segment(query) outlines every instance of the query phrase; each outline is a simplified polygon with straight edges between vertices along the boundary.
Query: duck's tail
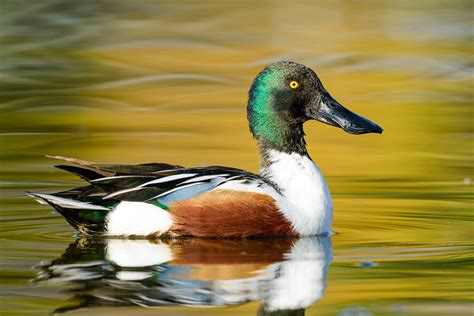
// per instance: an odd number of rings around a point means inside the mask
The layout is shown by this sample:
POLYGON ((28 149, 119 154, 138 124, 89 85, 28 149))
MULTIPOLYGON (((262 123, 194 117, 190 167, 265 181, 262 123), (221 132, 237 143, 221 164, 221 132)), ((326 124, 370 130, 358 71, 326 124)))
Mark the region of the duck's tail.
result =
POLYGON ((55 208, 69 223, 81 233, 90 235, 103 233, 106 229, 106 219, 107 215, 111 210, 112 205, 103 206, 94 204, 90 202, 77 200, 69 197, 63 197, 56 195, 31 192, 26 192, 27 195, 33 198, 38 202, 42 204, 48 204, 55 208))

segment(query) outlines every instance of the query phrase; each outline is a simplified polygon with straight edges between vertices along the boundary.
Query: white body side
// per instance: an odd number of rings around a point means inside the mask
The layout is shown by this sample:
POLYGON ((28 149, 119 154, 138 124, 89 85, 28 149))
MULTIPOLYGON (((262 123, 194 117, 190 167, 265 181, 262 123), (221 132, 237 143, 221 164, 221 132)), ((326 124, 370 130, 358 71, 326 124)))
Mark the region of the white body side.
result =
POLYGON ((330 232, 332 221, 333 208, 332 201, 329 191, 323 176, 319 169, 309 157, 294 153, 289 154, 273 150, 270 150, 268 154, 271 163, 269 167, 261 170, 261 174, 275 183, 281 188, 282 194, 277 196, 276 200, 280 210, 293 225, 294 229, 301 235, 310 235, 321 234, 330 232))
POLYGON ((140 202, 131 202, 123 201, 112 211, 108 214, 106 219, 107 227, 107 235, 113 236, 136 235, 145 236, 153 234, 159 234, 167 232, 170 228, 172 224, 172 220, 170 214, 166 211, 157 206, 148 203, 140 202))

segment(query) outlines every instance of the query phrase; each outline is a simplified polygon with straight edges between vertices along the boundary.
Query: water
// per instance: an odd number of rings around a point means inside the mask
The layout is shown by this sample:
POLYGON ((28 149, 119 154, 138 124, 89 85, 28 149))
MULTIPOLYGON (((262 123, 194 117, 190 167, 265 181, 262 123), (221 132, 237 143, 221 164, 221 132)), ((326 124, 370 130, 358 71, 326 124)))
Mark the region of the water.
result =
POLYGON ((295 315, 472 315, 472 182, 473 174, 472 111, 472 1, 337 1, 322 1, 312 4, 290 1, 250 1, 207 3, 163 1, 130 2, 106 1, 71 2, 53 1, 29 2, 3 0, 0 4, 0 144, 1 210, 0 241, 1 315, 46 315, 55 311, 75 310, 74 314, 129 315, 256 315, 276 314, 295 315), (51 192, 79 185, 80 180, 53 168, 55 162, 42 157, 46 154, 60 154, 99 162, 132 163, 159 161, 189 166, 226 165, 257 172, 258 154, 248 131, 245 112, 246 96, 251 80, 262 67, 279 59, 291 59, 315 68, 329 92, 345 106, 383 126, 384 135, 352 136, 322 124, 308 123, 306 129, 309 151, 326 176, 335 204, 334 236, 319 239, 238 241, 189 240, 169 241, 77 239, 74 230, 57 214, 23 195, 26 190, 51 192))

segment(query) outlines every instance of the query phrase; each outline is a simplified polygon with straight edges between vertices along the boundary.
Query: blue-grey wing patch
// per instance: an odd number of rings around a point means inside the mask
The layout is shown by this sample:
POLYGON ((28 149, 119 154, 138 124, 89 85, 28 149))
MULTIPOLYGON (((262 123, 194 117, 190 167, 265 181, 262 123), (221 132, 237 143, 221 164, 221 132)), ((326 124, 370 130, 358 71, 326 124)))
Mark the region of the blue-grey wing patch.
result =
POLYGON ((208 178, 206 182, 198 181, 200 182, 193 182, 181 185, 167 192, 163 193, 159 195, 154 198, 160 203, 167 206, 171 203, 177 201, 188 199, 205 192, 209 191, 213 189, 222 183, 226 181, 226 178, 221 176, 215 176, 211 178, 208 178))

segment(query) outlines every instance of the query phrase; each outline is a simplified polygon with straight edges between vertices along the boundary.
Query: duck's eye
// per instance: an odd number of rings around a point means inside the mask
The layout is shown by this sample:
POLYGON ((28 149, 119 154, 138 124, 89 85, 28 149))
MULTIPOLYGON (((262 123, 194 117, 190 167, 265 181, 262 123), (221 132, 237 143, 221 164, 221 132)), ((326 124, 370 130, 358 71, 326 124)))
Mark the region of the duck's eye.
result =
POLYGON ((291 81, 290 84, 289 84, 292 89, 294 89, 298 88, 299 84, 297 81, 291 81))

